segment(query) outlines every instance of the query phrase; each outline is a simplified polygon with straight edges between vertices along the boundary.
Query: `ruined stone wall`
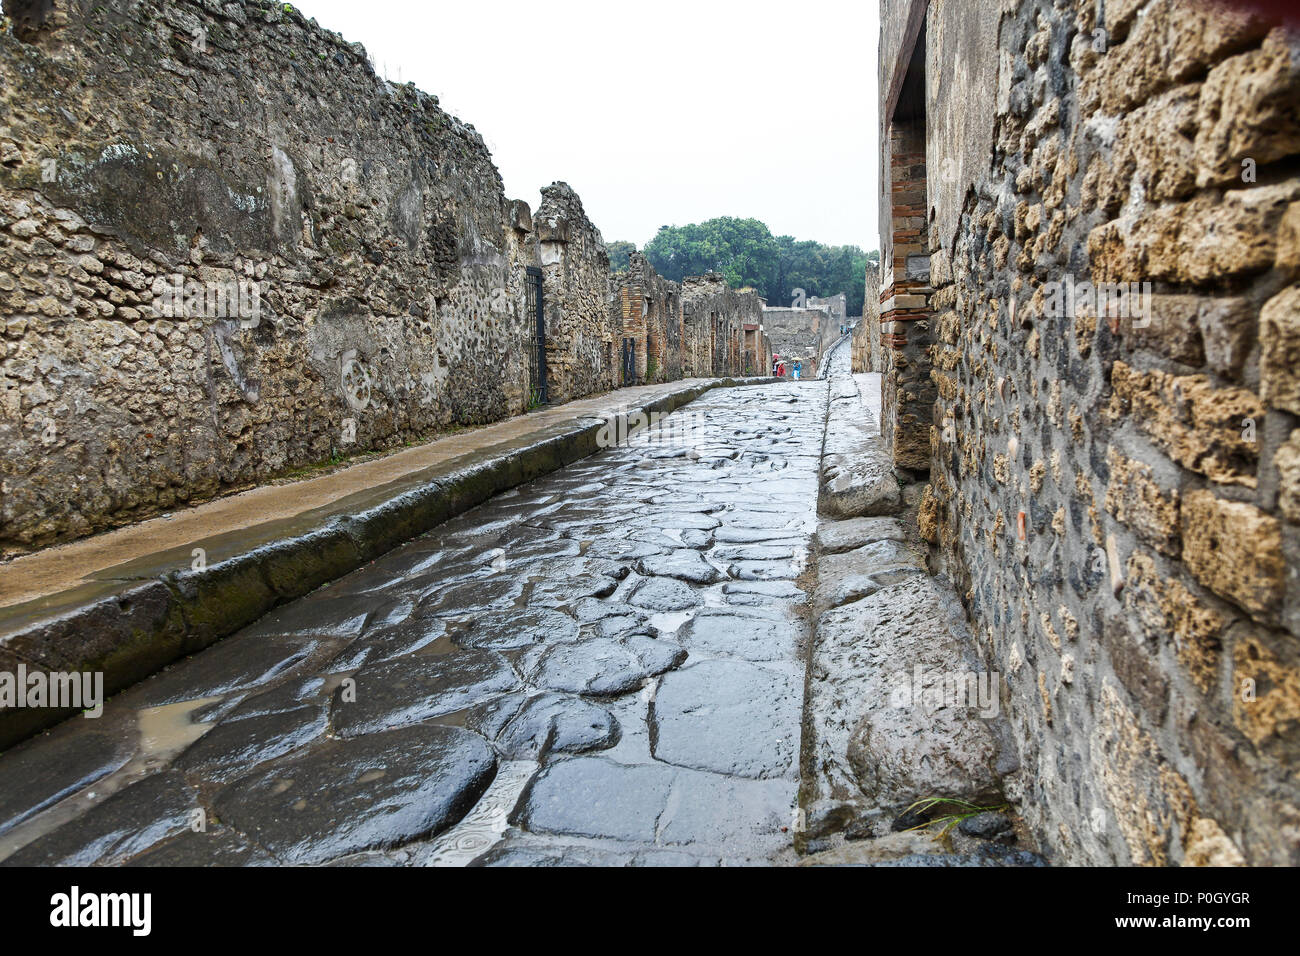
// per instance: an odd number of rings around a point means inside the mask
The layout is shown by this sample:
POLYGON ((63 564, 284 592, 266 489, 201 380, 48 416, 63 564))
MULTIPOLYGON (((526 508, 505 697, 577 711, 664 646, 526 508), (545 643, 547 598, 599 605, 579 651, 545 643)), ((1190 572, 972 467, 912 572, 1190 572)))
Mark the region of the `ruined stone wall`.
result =
MULTIPOLYGON (((1022 765, 1007 786, 1046 849, 1058 861, 1098 863, 1300 863, 1300 791, 1294 773, 1300 733, 1300 295, 1300 40, 1254 16, 1181 0, 1128 0, 1106 4, 1102 23, 1094 0, 979 5, 935 0, 928 7, 926 28, 931 308, 936 326, 932 376, 938 395, 931 419, 931 480, 921 504, 921 530, 964 599, 988 667, 1001 674, 1022 765), (1150 283, 1150 293, 1096 303, 1078 283, 1150 283), (985 142, 982 166, 963 160, 936 177, 952 145, 985 142)), ((906 18, 896 2, 885 21, 906 18)))
POLYGON ((847 323, 848 319, 847 310, 847 297, 843 292, 834 296, 826 297, 809 296, 806 302, 807 307, 813 309, 819 309, 827 313, 830 317, 838 335, 838 327, 847 323))
POLYGON ((836 321, 822 309, 766 308, 763 312, 763 321, 771 343, 772 351, 789 364, 797 359, 803 364, 803 377, 816 377, 824 327, 836 321))
POLYGON ((771 345, 761 327, 762 301, 755 293, 730 290, 722 274, 714 273, 699 277, 687 277, 681 285, 661 277, 640 252, 630 254, 629 269, 610 278, 610 321, 613 332, 614 350, 621 383, 621 357, 628 341, 635 347, 635 383, 660 382, 696 377, 765 374, 770 366, 771 345))
POLYGON ((681 378, 683 373, 682 293, 679 285, 660 276, 640 252, 632 252, 629 258, 629 270, 611 278, 613 289, 611 313, 615 354, 621 356, 629 341, 635 351, 635 383, 670 381, 681 378))
POLYGON ((548 399, 555 404, 609 389, 613 383, 612 352, 613 329, 608 301, 609 285, 609 259, 600 233, 586 216, 579 196, 565 183, 555 183, 542 190, 543 201, 533 218, 544 288, 548 399))
POLYGON ((880 315, 878 298, 880 285, 879 268, 873 262, 868 262, 865 271, 865 281, 866 295, 864 301, 864 313, 855 329, 852 346, 852 370, 856 373, 881 372, 883 360, 881 345, 880 315))
POLYGON ((499 176, 478 133, 439 109, 435 97, 378 79, 361 48, 319 28, 284 4, 55 0, 16 36, 9 28, 0 34, 0 298, 6 321, 0 363, 0 547, 11 551, 92 532, 356 450, 393 446, 443 427, 492 421, 523 409, 526 398, 521 291, 507 262, 505 201, 499 176), (242 311, 215 294, 224 288, 244 292, 242 311))
MULTIPOLYGON (((761 298, 751 291, 740 292, 729 288, 722 274, 711 273, 701 277, 686 277, 682 285, 684 320, 692 329, 685 337, 694 353, 690 359, 697 375, 730 375, 763 374, 771 370, 756 368, 758 357, 751 354, 747 361, 745 343, 745 326, 762 326, 764 312, 761 298)), ((770 357, 770 343, 765 343, 766 353, 770 357)))
POLYGON ((685 304, 683 328, 683 377, 703 377, 713 374, 711 318, 709 314, 692 310, 689 304, 685 304))

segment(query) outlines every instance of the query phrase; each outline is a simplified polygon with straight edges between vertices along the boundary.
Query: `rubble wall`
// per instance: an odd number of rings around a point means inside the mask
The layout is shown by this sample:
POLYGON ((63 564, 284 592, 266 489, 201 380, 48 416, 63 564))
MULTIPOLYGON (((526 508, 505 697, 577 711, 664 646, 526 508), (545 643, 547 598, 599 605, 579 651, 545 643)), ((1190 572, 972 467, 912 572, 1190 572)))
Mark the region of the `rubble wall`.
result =
POLYGON ((438 108, 437 98, 378 78, 361 47, 320 28, 285 4, 52 0, 0 34, 0 306, 6 319, 0 362, 0 488, 0 548, 19 550, 104 529, 359 450, 392 447, 439 429, 493 421, 524 409, 527 389, 522 296, 506 255, 506 205, 500 177, 478 132, 438 108))
MULTIPOLYGON (((957 582, 989 669, 1000 673, 1023 767, 1007 785, 1045 848, 1058 861, 1099 864, 1300 863, 1300 791, 1293 771, 1300 741, 1300 370, 1300 40, 1255 15, 1182 0, 1126 0, 1105 4, 1102 22, 1094 1, 983 3, 980 17, 965 3, 933 0, 925 13, 928 309, 934 316, 927 486, 919 520, 936 564, 957 582)), ((898 37, 912 4, 886 3, 884 43, 898 37)))

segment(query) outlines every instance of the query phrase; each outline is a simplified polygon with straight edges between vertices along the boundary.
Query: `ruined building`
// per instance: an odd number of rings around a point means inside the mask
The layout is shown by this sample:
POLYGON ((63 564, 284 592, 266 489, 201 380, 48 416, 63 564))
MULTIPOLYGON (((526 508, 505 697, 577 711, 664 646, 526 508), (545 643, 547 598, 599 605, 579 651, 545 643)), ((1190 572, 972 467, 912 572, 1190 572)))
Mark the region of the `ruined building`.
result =
POLYGON ((355 453, 397 447, 446 429, 479 424, 623 385, 695 375, 732 375, 763 364, 746 358, 745 327, 756 323, 757 305, 728 292, 694 316, 681 292, 651 281, 637 303, 610 283, 605 245, 574 192, 561 182, 546 188, 537 211, 508 198, 480 134, 439 108, 437 97, 378 78, 362 47, 318 27, 287 4, 64 0, 7 3, 13 31, 0 44, 0 303, 7 318, 0 353, 0 552, 12 553, 92 533, 355 453))
POLYGON ((788 363, 799 361, 802 365, 802 376, 808 378, 815 377, 819 372, 825 352, 837 341, 846 322, 846 296, 841 294, 830 298, 809 297, 803 306, 781 307, 763 307, 763 324, 771 340, 772 351, 788 363))
POLYGON ((865 272, 865 283, 864 314, 854 328, 852 342, 852 369, 854 373, 882 372, 883 360, 880 337, 881 331, 879 317, 879 267, 874 263, 868 261, 865 272))
POLYGON ((762 329, 762 301, 754 292, 740 292, 730 289, 720 273, 709 273, 699 277, 686 277, 682 286, 686 312, 686 353, 691 356, 690 374, 701 376, 726 374, 722 369, 737 369, 745 374, 762 375, 770 368, 772 349, 762 329))
POLYGON ((1041 842, 1060 861, 1080 863, 1300 863, 1300 734, 1300 242, 1300 38, 1249 9, 1178 0, 1015 0, 1011 3, 885 0, 881 28, 881 265, 878 326, 863 348, 884 374, 884 437, 899 472, 928 476, 919 520, 934 566, 956 582, 988 670, 998 672, 1022 767, 1003 782, 1041 842))

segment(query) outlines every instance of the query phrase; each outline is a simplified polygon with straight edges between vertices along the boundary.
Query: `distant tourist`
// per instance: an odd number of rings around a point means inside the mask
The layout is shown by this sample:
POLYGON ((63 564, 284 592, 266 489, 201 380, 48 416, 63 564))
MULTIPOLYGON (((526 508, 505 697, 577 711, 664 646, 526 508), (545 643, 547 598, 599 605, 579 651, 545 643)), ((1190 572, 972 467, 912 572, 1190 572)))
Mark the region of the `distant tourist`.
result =
POLYGON ((795 361, 793 368, 793 377, 795 380, 799 380, 801 371, 801 362, 795 361))

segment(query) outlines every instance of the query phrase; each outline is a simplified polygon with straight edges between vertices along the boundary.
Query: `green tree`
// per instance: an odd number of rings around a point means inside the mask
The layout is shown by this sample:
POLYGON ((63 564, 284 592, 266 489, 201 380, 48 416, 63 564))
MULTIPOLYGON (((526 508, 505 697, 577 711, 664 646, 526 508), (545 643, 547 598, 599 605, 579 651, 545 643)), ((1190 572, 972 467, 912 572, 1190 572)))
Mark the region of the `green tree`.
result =
POLYGON ((611 272, 615 273, 626 272, 630 266, 630 253, 637 251, 634 243, 621 240, 604 243, 609 256, 611 272))
POLYGON ((762 290, 768 288, 776 260, 777 246, 766 225, 757 220, 722 217, 682 227, 664 226, 645 248, 645 256, 661 275, 678 282, 687 276, 715 272, 721 272, 733 288, 749 286, 762 290))
POLYGON ((723 217, 685 226, 663 226, 643 251, 649 261, 662 276, 679 282, 686 276, 715 272, 723 273, 732 288, 753 287, 774 306, 788 306, 795 301, 797 289, 807 296, 828 296, 845 293, 849 315, 861 315, 864 299, 863 275, 868 259, 878 260, 879 252, 865 253, 857 246, 827 246, 817 242, 785 236, 773 237, 765 224, 758 220, 723 217))

